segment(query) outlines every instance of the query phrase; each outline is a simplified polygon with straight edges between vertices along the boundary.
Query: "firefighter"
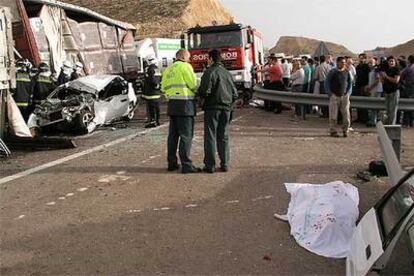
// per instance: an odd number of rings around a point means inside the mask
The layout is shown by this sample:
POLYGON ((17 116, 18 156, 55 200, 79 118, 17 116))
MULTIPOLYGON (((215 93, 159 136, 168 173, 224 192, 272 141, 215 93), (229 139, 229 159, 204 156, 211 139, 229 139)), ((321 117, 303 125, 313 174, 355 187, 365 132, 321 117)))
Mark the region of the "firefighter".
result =
POLYGON ((35 79, 35 83, 33 95, 33 104, 32 109, 34 110, 35 106, 41 103, 41 101, 45 100, 49 95, 56 87, 53 81, 52 76, 49 65, 47 63, 43 62, 39 64, 38 70, 39 72, 35 79))
POLYGON ((13 96, 15 101, 21 112, 24 119, 27 120, 29 116, 29 106, 32 100, 33 88, 33 83, 30 75, 30 71, 32 66, 30 62, 26 59, 27 60, 21 60, 17 61, 16 66, 16 89, 13 96))
POLYGON ((176 54, 176 61, 164 71, 161 84, 161 89, 168 99, 168 115, 170 118, 170 125, 168 139, 168 171, 174 171, 179 169, 176 153, 179 143, 179 154, 182 167, 182 174, 201 172, 201 169, 194 166, 190 157, 191 147, 194 131, 194 118, 196 114, 196 103, 195 99, 196 95, 197 80, 192 67, 189 63, 190 59, 190 54, 187 50, 181 49, 176 54))
POLYGON ((80 62, 76 62, 74 69, 74 70, 71 75, 70 80, 72 81, 77 79, 83 76, 84 73, 83 68, 84 68, 82 63, 80 62))
POLYGON ((69 61, 64 61, 62 68, 61 66, 61 71, 58 77, 57 83, 58 85, 59 86, 68 82, 71 81, 71 76, 73 71, 73 67, 71 62, 69 61))
POLYGON ((157 61, 154 57, 150 57, 147 62, 148 65, 145 72, 144 89, 143 93, 143 97, 146 101, 147 105, 147 112, 148 122, 145 126, 145 128, 152 128, 160 125, 160 100, 161 96, 160 89, 160 83, 161 79, 159 71, 157 65, 157 61))

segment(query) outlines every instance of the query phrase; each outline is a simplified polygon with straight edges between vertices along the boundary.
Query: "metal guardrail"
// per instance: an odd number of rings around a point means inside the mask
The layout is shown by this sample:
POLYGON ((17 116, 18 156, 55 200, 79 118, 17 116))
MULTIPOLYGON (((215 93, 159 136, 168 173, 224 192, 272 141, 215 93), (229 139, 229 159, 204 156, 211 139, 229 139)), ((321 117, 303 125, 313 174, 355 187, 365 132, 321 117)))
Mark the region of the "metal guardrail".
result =
POLYGON ((401 167, 394 147, 392 141, 388 135, 385 126, 380 121, 377 125, 378 139, 382 153, 384 158, 384 162, 386 166, 387 170, 392 186, 395 186, 406 173, 401 167))
MULTIPOLYGON (((265 89, 260 86, 255 86, 254 88, 255 96, 260 99, 272 101, 285 103, 300 104, 305 104, 323 106, 329 106, 329 99, 327 95, 304 93, 292 92, 269 90, 265 89)), ((385 110, 385 102, 384 98, 365 97, 357 96, 351 96, 351 107, 364 109, 381 110, 385 110)), ((400 99, 398 109, 404 111, 414 111, 414 99, 400 99)))

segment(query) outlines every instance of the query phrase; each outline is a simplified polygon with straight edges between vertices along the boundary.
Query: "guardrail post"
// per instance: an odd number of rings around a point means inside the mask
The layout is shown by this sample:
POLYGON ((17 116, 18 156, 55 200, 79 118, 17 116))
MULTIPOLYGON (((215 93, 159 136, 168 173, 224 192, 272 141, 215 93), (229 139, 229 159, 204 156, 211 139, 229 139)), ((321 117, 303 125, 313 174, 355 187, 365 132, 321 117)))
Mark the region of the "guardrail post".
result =
POLYGON ((399 125, 385 125, 384 127, 390 140, 392 141, 392 145, 397 157, 398 161, 400 161, 401 149, 401 126, 399 125))

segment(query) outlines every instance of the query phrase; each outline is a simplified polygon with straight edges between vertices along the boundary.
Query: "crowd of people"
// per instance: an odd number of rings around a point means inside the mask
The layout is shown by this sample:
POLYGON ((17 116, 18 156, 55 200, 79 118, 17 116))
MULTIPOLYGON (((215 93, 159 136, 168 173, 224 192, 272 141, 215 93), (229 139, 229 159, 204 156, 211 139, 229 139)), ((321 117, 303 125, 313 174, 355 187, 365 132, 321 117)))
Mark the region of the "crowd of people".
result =
MULTIPOLYGON (((401 124, 405 127, 413 127, 414 121, 413 112, 398 111, 399 98, 414 98, 414 54, 407 57, 401 55, 398 59, 392 56, 385 58, 369 58, 362 52, 355 67, 353 57, 342 56, 335 59, 330 55, 311 58, 304 56, 300 58, 292 59, 278 58, 273 55, 269 56, 263 70, 265 77, 264 88, 271 90, 321 94, 328 94, 330 101, 329 107, 312 107, 308 105, 299 104, 295 105, 295 116, 304 118, 306 113, 318 112, 321 117, 329 118, 330 134, 334 137, 340 137, 335 128, 339 120, 343 125, 343 136, 347 138, 351 123, 350 96, 383 97, 385 100, 385 113, 381 117, 378 110, 357 109, 356 116, 353 122, 363 123, 368 127, 374 127, 379 120, 383 120, 386 125, 401 124)), ((282 112, 282 104, 265 100, 265 107, 266 111, 282 112)))
POLYGON ((34 110, 36 106, 46 99, 55 88, 70 81, 74 80, 84 75, 82 63, 78 62, 74 65, 68 61, 64 62, 59 75, 52 74, 50 67, 47 63, 41 62, 38 67, 34 67, 28 59, 20 59, 16 61, 16 87, 12 92, 13 97, 20 110, 23 117, 26 121, 34 110))

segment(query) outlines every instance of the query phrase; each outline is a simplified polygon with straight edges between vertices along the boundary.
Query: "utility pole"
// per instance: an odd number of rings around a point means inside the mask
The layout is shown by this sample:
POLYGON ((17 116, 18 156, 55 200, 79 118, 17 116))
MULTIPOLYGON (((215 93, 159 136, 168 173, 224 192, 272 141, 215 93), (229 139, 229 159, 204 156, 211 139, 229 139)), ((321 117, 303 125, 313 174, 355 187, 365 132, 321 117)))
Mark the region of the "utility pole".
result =
POLYGON ((5 7, 0 7, 0 138, 3 138, 6 132, 7 100, 8 95, 11 88, 15 88, 15 70, 14 55, 13 51, 14 47, 14 43, 12 35, 12 17, 9 9, 5 7))

